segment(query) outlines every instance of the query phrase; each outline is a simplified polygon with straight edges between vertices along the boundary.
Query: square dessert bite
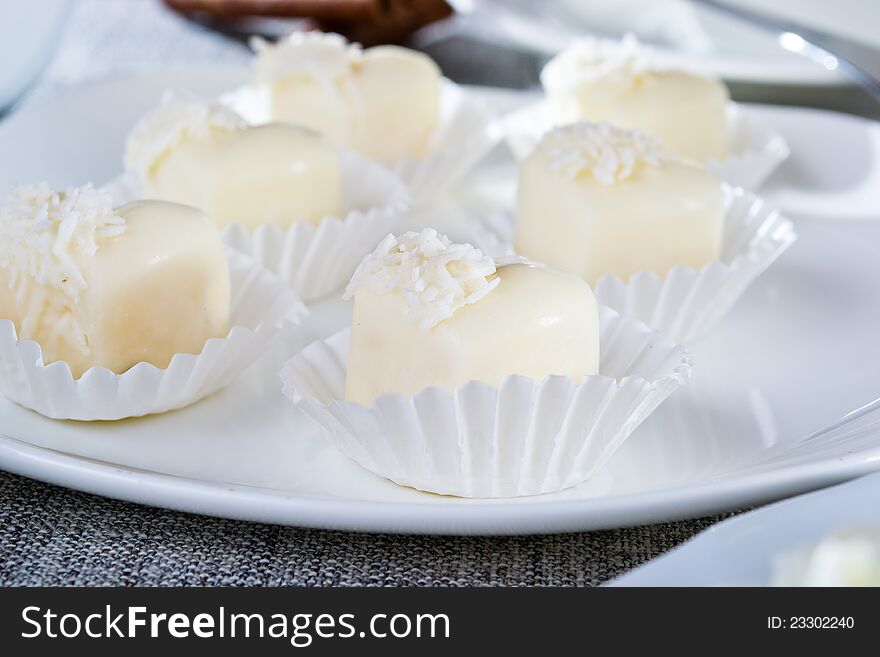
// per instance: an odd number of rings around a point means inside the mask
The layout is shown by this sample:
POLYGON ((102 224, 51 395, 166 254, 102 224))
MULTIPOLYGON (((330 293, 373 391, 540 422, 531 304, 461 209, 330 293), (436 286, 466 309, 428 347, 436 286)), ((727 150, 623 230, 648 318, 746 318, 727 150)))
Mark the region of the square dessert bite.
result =
POLYGON ((359 266, 345 294, 355 299, 346 382, 346 399, 367 406, 382 393, 395 392, 410 396, 431 385, 450 391, 473 379, 496 385, 506 376, 517 374, 540 381, 548 375, 564 375, 576 380, 599 371, 598 305, 588 285, 578 277, 521 260, 503 265, 468 244, 454 244, 432 229, 408 233, 395 237, 390 235, 359 266))
POLYGON ((554 125, 561 125, 581 121, 600 122, 607 121, 624 128, 637 129, 656 136, 665 149, 700 160, 725 157, 727 149, 727 107, 729 95, 725 85, 719 80, 689 71, 660 67, 651 62, 651 54, 638 43, 634 37, 629 35, 619 42, 595 39, 580 39, 552 59, 542 71, 541 78, 549 103, 554 125))
POLYGON ((297 124, 318 130, 340 145, 344 145, 382 162, 393 163, 405 157, 422 157, 428 154, 432 138, 439 124, 441 72, 431 58, 417 51, 395 46, 380 46, 363 50, 338 35, 315 32, 295 32, 275 45, 256 40, 256 82, 268 88, 271 99, 271 116, 273 120, 297 124))
POLYGON ((251 229, 266 223, 288 228, 295 220, 317 224, 326 216, 340 216, 342 203, 341 160, 339 151, 328 139, 309 129, 287 124, 269 124, 250 128, 236 114, 225 108, 188 99, 169 99, 139 122, 126 141, 125 168, 138 179, 143 197, 189 204, 204 210, 221 226, 237 222, 251 229))
POLYGON ((214 223, 203 213, 191 207, 158 201, 136 202, 117 209, 108 194, 86 187, 57 193, 44 184, 18 188, 0 207, 0 318, 13 321, 20 339, 35 340, 41 347, 45 364, 65 360, 76 378, 93 366, 101 366, 120 374, 141 361, 165 368, 175 353, 200 353, 209 338, 224 337, 229 329, 230 283, 225 254, 214 223))
POLYGON ((625 281, 635 273, 646 269, 662 276, 678 264, 697 269, 720 257, 724 210, 722 184, 700 166, 664 151, 656 140, 637 131, 623 130, 607 124, 580 123, 555 129, 546 135, 532 155, 521 164, 518 187, 515 250, 523 256, 577 274, 592 285, 605 274, 614 274, 625 281))

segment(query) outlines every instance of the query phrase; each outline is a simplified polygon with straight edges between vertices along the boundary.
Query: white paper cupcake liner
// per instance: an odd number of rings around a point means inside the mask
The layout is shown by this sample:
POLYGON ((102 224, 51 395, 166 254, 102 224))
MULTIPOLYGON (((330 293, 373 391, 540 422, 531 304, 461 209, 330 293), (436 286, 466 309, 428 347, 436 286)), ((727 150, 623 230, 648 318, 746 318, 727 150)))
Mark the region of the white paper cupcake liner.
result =
POLYGON ((579 383, 565 376, 550 376, 539 382, 522 376, 507 376, 497 388, 478 381, 467 382, 452 393, 431 386, 409 398, 397 393, 382 394, 369 409, 344 399, 349 328, 312 344, 286 364, 281 373, 283 390, 293 403, 326 430, 333 442, 360 465, 401 485, 441 494, 482 498, 523 496, 552 492, 579 484, 600 469, 633 431, 671 392, 689 378, 693 362, 685 350, 636 320, 622 317, 607 307, 600 307, 600 374, 584 377, 579 383))
POLYGON ((711 158, 705 162, 706 168, 720 179, 735 187, 741 187, 748 190, 757 190, 769 177, 790 155, 790 149, 786 141, 780 134, 757 119, 744 106, 731 102, 727 105, 728 153, 724 158, 711 158))
MULTIPOLYGON (((704 336, 720 322, 753 281, 772 264, 797 238, 792 222, 755 195, 742 189, 725 187, 725 216, 722 241, 721 260, 710 263, 698 270, 682 265, 673 268, 664 277, 645 270, 636 274, 626 283, 614 275, 603 276, 593 288, 598 301, 624 315, 636 318, 680 344, 687 345, 704 336)), ((474 243, 485 252, 495 256, 513 253, 512 245, 514 220, 510 213, 495 213, 480 220, 474 234, 474 243)))
MULTIPOLYGON (((486 105, 458 85, 448 80, 443 80, 440 101, 440 125, 434 139, 434 147, 431 153, 422 159, 406 158, 394 164, 392 168, 408 188, 415 203, 421 203, 445 194, 465 177, 468 172, 485 156, 500 139, 499 131, 490 129, 495 117, 486 105)), ((220 96, 219 102, 231 108, 251 124, 258 125, 270 121, 270 96, 267 88, 254 85, 247 85, 220 96)))
MULTIPOLYGON (((297 220, 287 229, 267 223, 252 231, 237 223, 223 228, 222 235, 224 243, 251 257, 259 264, 285 281, 306 302, 314 301, 344 287, 364 255, 368 253, 393 229, 395 222, 410 206, 410 194, 398 178, 385 167, 353 152, 342 150, 342 217, 325 217, 316 225, 297 220)), ((141 198, 137 181, 127 173, 104 186, 120 204, 141 198)))
MULTIPOLYGON (((711 158, 705 162, 706 169, 729 184, 753 190, 758 188, 790 154, 790 149, 781 135, 760 122, 744 108, 736 103, 730 102, 727 108, 728 138, 728 155, 721 159, 711 158)), ((500 122, 501 130, 516 158, 522 160, 532 152, 544 134, 554 126, 547 101, 538 101, 509 114, 500 122)))
POLYGON ((0 392, 10 399, 49 418, 76 420, 113 420, 163 412, 187 406, 219 390, 262 355, 292 324, 298 323, 308 312, 295 293, 280 280, 245 256, 227 248, 231 287, 231 328, 226 337, 209 339, 200 354, 176 354, 165 370, 142 362, 120 375, 100 366, 91 368, 75 380, 66 362, 58 361, 44 366, 40 345, 32 340, 19 340, 13 322, 0 319, 0 392))

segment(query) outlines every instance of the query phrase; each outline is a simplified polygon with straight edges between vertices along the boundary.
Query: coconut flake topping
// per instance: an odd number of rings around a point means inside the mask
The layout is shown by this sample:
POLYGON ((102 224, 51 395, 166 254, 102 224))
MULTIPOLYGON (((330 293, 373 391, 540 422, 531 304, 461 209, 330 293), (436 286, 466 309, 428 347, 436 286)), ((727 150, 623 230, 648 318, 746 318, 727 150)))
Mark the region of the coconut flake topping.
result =
POLYGON ((625 130, 607 123, 592 123, 582 122, 556 128, 545 134, 536 151, 548 159, 550 170, 568 180, 574 179, 583 171, 587 170, 598 183, 609 186, 630 178, 640 165, 658 166, 667 157, 658 140, 637 130, 625 130))
POLYGON ((344 298, 351 298, 359 288, 364 287, 378 294, 400 293, 409 307, 409 319, 421 328, 431 328, 450 317, 461 307, 479 301, 501 283, 496 274, 496 261, 470 244, 454 244, 445 236, 430 227, 418 232, 408 232, 397 237, 389 234, 359 265, 345 291, 344 298))
POLYGON ((358 44, 349 44, 345 38, 338 34, 309 31, 296 31, 274 45, 260 38, 251 39, 251 46, 256 53, 255 76, 257 83, 270 84, 278 80, 303 74, 321 83, 331 83, 350 73, 353 62, 357 61, 363 52, 358 44))
POLYGON ((57 287, 76 299, 87 283, 77 263, 76 256, 95 254, 101 240, 120 235, 125 231, 125 220, 115 212, 112 195, 89 185, 60 192, 53 191, 47 183, 17 187, 0 205, 0 267, 9 273, 9 287, 14 288, 25 277, 31 277, 37 284, 57 287))
POLYGON ((589 38, 578 39, 547 63, 541 73, 541 80, 546 92, 551 95, 566 93, 584 82, 602 78, 631 79, 649 70, 649 53, 630 32, 620 40, 589 38))
POLYGON ((159 106, 140 120, 129 134, 126 143, 124 159, 125 169, 143 180, 161 157, 187 139, 208 136, 212 130, 230 132, 245 128, 247 124, 237 113, 221 105, 209 103, 198 99, 166 94, 159 106))

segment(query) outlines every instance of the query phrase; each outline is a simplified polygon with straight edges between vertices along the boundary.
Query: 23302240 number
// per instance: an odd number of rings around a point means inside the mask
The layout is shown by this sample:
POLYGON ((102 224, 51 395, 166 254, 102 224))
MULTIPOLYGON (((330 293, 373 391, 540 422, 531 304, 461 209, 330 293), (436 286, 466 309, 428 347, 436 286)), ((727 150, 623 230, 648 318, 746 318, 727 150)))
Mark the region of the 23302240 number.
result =
POLYGON ((850 616, 843 617, 827 616, 798 616, 789 618, 789 629, 852 629, 854 626, 854 618, 850 616))

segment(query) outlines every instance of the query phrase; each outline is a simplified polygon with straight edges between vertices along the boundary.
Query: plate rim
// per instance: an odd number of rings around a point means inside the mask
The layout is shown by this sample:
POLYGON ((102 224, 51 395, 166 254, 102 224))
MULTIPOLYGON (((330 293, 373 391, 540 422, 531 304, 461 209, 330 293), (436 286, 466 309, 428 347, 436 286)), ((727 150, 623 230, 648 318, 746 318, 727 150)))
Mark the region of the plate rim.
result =
POLYGON ((306 528, 374 533, 452 535, 520 535, 581 532, 681 520, 772 501, 837 484, 880 470, 880 445, 842 457, 837 456, 738 477, 729 477, 694 485, 613 496, 548 501, 502 502, 433 503, 356 500, 305 495, 287 491, 252 486, 203 481, 90 459, 40 447, 0 433, 0 467, 8 472, 94 495, 188 513, 306 528))

